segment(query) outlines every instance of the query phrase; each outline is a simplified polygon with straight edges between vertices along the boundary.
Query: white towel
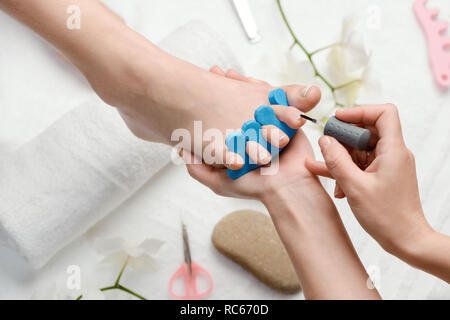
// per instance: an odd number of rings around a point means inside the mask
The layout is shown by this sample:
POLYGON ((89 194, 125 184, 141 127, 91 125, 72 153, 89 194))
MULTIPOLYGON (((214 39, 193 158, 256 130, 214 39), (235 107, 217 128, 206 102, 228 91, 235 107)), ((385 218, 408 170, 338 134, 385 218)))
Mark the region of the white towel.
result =
POLYGON ((159 47, 173 55, 179 58, 190 62, 202 68, 207 69, 215 65, 219 66, 224 70, 232 68, 243 74, 243 69, 235 58, 234 54, 228 45, 222 41, 220 36, 212 31, 211 27, 200 21, 194 20, 178 28, 168 36, 160 42, 159 47))
MULTIPOLYGON (((55 253, 84 232, 128 198, 159 170, 167 164, 170 158, 170 147, 159 144, 142 141, 132 135, 116 111, 116 110, 97 100, 79 106, 64 116, 43 132, 3 161, 0 165, 0 235, 36 268, 43 266, 55 253)), ((240 70, 232 54, 219 37, 211 32, 209 27, 199 22, 191 22, 175 31, 161 42, 161 47, 172 54, 205 68, 217 64, 226 69, 231 67, 240 70)))

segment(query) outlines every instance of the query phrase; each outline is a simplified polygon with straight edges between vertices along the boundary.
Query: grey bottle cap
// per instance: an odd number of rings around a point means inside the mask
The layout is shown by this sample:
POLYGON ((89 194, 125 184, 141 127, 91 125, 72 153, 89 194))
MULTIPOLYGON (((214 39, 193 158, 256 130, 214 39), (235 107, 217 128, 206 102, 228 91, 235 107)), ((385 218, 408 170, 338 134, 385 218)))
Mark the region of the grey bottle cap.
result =
POLYGON ((365 150, 369 149, 369 144, 371 136, 371 132, 367 129, 361 128, 340 120, 334 116, 330 117, 325 126, 324 130, 324 134, 333 137, 342 143, 353 148, 360 150, 365 150))

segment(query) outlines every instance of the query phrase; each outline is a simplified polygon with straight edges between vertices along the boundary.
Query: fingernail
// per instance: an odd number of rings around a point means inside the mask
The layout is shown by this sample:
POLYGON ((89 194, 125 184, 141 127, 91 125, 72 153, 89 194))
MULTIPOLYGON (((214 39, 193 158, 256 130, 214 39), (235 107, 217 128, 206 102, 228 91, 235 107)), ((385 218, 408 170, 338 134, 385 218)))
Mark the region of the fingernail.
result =
POLYGON ((302 112, 298 112, 300 113, 298 114, 296 119, 299 120, 303 118, 301 116, 304 114, 302 112))
POLYGON ((307 86, 309 87, 304 88, 301 94, 303 96, 301 97, 306 97, 311 87, 312 86, 307 86))
POLYGON ((328 136, 324 136, 319 140, 320 144, 320 148, 323 150, 324 150, 330 145, 331 141, 331 140, 328 136))

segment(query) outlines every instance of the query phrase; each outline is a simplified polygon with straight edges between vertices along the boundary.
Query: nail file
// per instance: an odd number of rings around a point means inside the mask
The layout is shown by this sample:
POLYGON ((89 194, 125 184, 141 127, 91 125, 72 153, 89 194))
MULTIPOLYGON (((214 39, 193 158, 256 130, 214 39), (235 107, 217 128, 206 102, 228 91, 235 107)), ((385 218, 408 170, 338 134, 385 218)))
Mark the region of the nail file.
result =
POLYGON ((231 0, 239 17, 242 25, 245 31, 250 42, 255 43, 260 41, 261 37, 255 22, 254 18, 247 0, 231 0))
MULTIPOLYGON (((280 149, 273 146, 264 139, 261 134, 261 125, 273 125, 277 127, 285 133, 290 139, 295 134, 297 130, 291 128, 284 123, 278 120, 272 107, 263 105, 256 109, 254 114, 255 120, 251 120, 244 123, 240 132, 235 132, 228 135, 225 140, 226 145, 230 151, 234 152, 240 155, 245 162, 242 168, 238 170, 227 169, 227 173, 230 178, 234 180, 246 174, 247 173, 260 167, 249 158, 246 152, 246 145, 248 141, 254 141, 259 143, 271 153, 272 159, 280 153, 283 148, 280 149)), ((285 92, 280 88, 271 91, 268 97, 271 105, 278 105, 289 106, 285 92)))

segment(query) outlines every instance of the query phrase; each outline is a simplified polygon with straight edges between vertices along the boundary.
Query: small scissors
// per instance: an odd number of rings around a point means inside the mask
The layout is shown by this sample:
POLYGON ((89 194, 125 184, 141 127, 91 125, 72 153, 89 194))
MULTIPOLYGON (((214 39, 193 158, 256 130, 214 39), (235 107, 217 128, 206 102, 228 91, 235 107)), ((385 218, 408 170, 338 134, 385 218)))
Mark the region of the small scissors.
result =
POLYGON ((208 295, 213 289, 213 281, 211 276, 208 271, 204 269, 191 260, 191 256, 188 236, 185 224, 182 222, 182 234, 184 254, 184 262, 179 268, 172 276, 169 283, 169 291, 172 296, 177 299, 187 300, 194 299, 201 299, 208 295), (183 296, 177 295, 173 289, 174 281, 180 277, 184 278, 185 288, 185 295, 183 296), (201 275, 206 278, 209 282, 209 288, 204 292, 200 294, 197 290, 197 278, 201 275))

